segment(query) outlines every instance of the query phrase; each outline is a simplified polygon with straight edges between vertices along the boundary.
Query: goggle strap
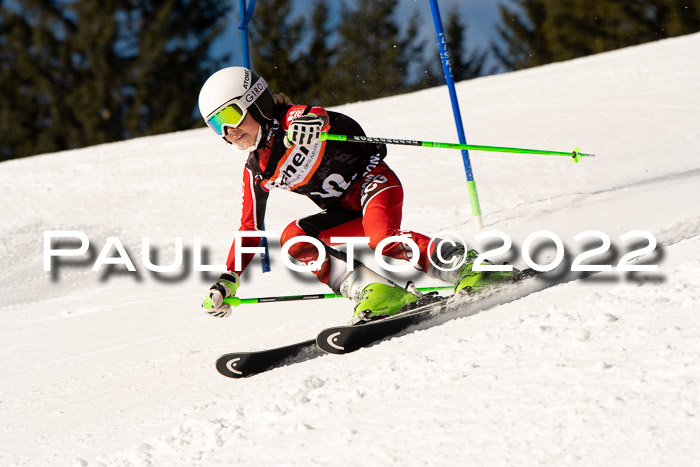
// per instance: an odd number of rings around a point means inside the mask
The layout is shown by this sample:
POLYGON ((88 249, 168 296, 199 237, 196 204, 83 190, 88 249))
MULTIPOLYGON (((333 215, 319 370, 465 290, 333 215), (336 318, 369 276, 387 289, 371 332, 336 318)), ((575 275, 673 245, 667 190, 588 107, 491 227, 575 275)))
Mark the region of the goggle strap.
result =
POLYGON ((236 103, 244 110, 248 109, 253 102, 269 87, 266 82, 261 76, 245 94, 237 98, 235 98, 218 108, 209 115, 206 120, 208 121, 215 115, 223 109, 231 104, 236 103))
POLYGON ((245 106, 246 109, 266 90, 269 88, 265 80, 261 76, 250 88, 244 95, 239 98, 240 105, 245 106))
MULTIPOLYGON (((217 114, 227 107, 235 104, 239 106, 243 112, 241 113, 243 118, 247 112, 247 109, 253 104, 258 97, 268 89, 268 86, 266 82, 262 77, 258 77, 258 79, 248 90, 245 94, 226 103, 210 114, 210 116, 206 119, 206 123, 218 134, 222 135, 225 133, 224 129, 226 123, 214 126, 211 122, 217 114), (217 130, 216 126, 220 129, 217 130)), ((234 128, 243 120, 241 118, 234 128)))

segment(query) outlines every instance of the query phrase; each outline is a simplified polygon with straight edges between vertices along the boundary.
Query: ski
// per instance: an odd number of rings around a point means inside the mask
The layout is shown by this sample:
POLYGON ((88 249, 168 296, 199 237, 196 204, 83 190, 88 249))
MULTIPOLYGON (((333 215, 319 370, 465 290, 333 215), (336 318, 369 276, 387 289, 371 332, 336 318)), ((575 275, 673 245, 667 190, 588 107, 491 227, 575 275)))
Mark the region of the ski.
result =
POLYGON ((281 347, 259 351, 227 353, 217 359, 216 366, 217 371, 224 376, 232 378, 244 378, 276 368, 308 360, 325 354, 316 345, 316 339, 312 339, 281 347))
POLYGON ((390 317, 355 325, 344 325, 327 328, 319 333, 316 340, 318 347, 325 352, 333 354, 345 354, 368 346, 372 344, 416 329, 420 326, 429 327, 456 318, 470 316, 493 307, 522 298, 530 294, 572 279, 568 275, 548 278, 539 277, 542 273, 531 270, 525 270, 516 281, 497 287, 487 289, 468 295, 453 295, 442 299, 390 317))
POLYGON ((411 326, 426 320, 432 316, 444 312, 449 302, 452 297, 445 297, 440 300, 420 306, 412 310, 401 313, 397 315, 361 324, 334 326, 321 331, 317 336, 316 343, 323 352, 334 354, 343 354, 352 352, 375 342, 397 334, 411 326))
POLYGON ((317 334, 316 338, 280 347, 256 351, 227 353, 218 358, 216 365, 217 371, 224 376, 237 379, 251 376, 284 366, 309 360, 329 353, 336 354, 349 353, 377 342, 423 327, 430 327, 448 320, 473 315, 492 307, 513 301, 545 288, 577 278, 567 274, 551 277, 536 277, 543 273, 525 269, 516 281, 472 294, 429 298, 427 304, 418 302, 418 306, 394 316, 361 324, 335 326, 326 329, 317 334))

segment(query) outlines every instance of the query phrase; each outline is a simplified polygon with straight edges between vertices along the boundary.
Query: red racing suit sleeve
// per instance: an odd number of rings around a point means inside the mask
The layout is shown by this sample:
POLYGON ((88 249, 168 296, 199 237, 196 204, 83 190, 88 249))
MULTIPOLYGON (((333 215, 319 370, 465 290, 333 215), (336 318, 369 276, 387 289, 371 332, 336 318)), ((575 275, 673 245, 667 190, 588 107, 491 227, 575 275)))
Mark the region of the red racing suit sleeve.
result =
MULTIPOLYGON (((243 173, 243 202, 240 227, 238 231, 261 231, 264 223, 265 210, 269 192, 255 182, 255 177, 250 168, 246 166, 243 173)), ((240 237, 240 240, 234 240, 230 249, 226 264, 229 271, 233 271, 240 275, 245 269, 255 256, 255 253, 242 253, 239 262, 241 264, 236 264, 236 249, 241 247, 246 248, 258 247, 260 243, 261 237, 240 237)))

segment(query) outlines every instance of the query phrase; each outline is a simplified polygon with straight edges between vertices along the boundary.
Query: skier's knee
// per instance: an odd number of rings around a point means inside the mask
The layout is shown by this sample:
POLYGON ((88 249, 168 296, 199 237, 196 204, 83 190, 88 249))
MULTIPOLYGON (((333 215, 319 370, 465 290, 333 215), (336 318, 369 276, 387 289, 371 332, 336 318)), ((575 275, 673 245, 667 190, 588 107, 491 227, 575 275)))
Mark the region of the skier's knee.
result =
POLYGON ((280 244, 283 245, 288 241, 293 238, 306 235, 305 231, 299 226, 297 221, 294 221, 287 226, 283 232, 280 238, 280 244))

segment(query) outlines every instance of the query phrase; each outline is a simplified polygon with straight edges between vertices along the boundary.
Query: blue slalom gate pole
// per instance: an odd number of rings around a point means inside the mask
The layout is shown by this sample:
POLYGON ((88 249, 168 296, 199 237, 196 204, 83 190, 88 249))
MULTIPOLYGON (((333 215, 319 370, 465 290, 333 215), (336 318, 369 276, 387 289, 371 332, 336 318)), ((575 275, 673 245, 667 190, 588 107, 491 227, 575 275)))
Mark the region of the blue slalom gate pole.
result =
POLYGON ((250 4, 246 6, 247 0, 240 0, 240 10, 241 20, 237 28, 241 31, 242 43, 243 61, 245 67, 250 69, 250 56, 249 51, 248 28, 249 23, 252 18, 256 0, 251 0, 250 4))
MULTIPOLYGON (((456 127, 460 144, 467 144, 460 110, 455 88, 455 85, 450 58, 448 51, 446 38, 440 14, 437 0, 430 0, 431 9, 440 53, 443 71, 451 100, 456 127)), ((483 226, 482 216, 475 182, 473 174, 468 150, 464 149, 462 151, 462 157, 467 179, 467 185, 472 213, 477 231, 481 230, 483 226)))
MULTIPOLYGON (((247 1, 245 0, 240 0, 240 12, 241 20, 237 28, 241 31, 242 43, 243 61, 246 68, 251 69, 248 34, 248 26, 253 14, 256 0, 251 0, 250 4, 246 5, 247 1)), ((264 248, 264 252, 261 255, 262 269, 263 273, 268 272, 271 270, 270 266, 269 253, 267 238, 263 237, 259 245, 264 248)), ((262 227, 264 231, 264 225, 262 227)))

